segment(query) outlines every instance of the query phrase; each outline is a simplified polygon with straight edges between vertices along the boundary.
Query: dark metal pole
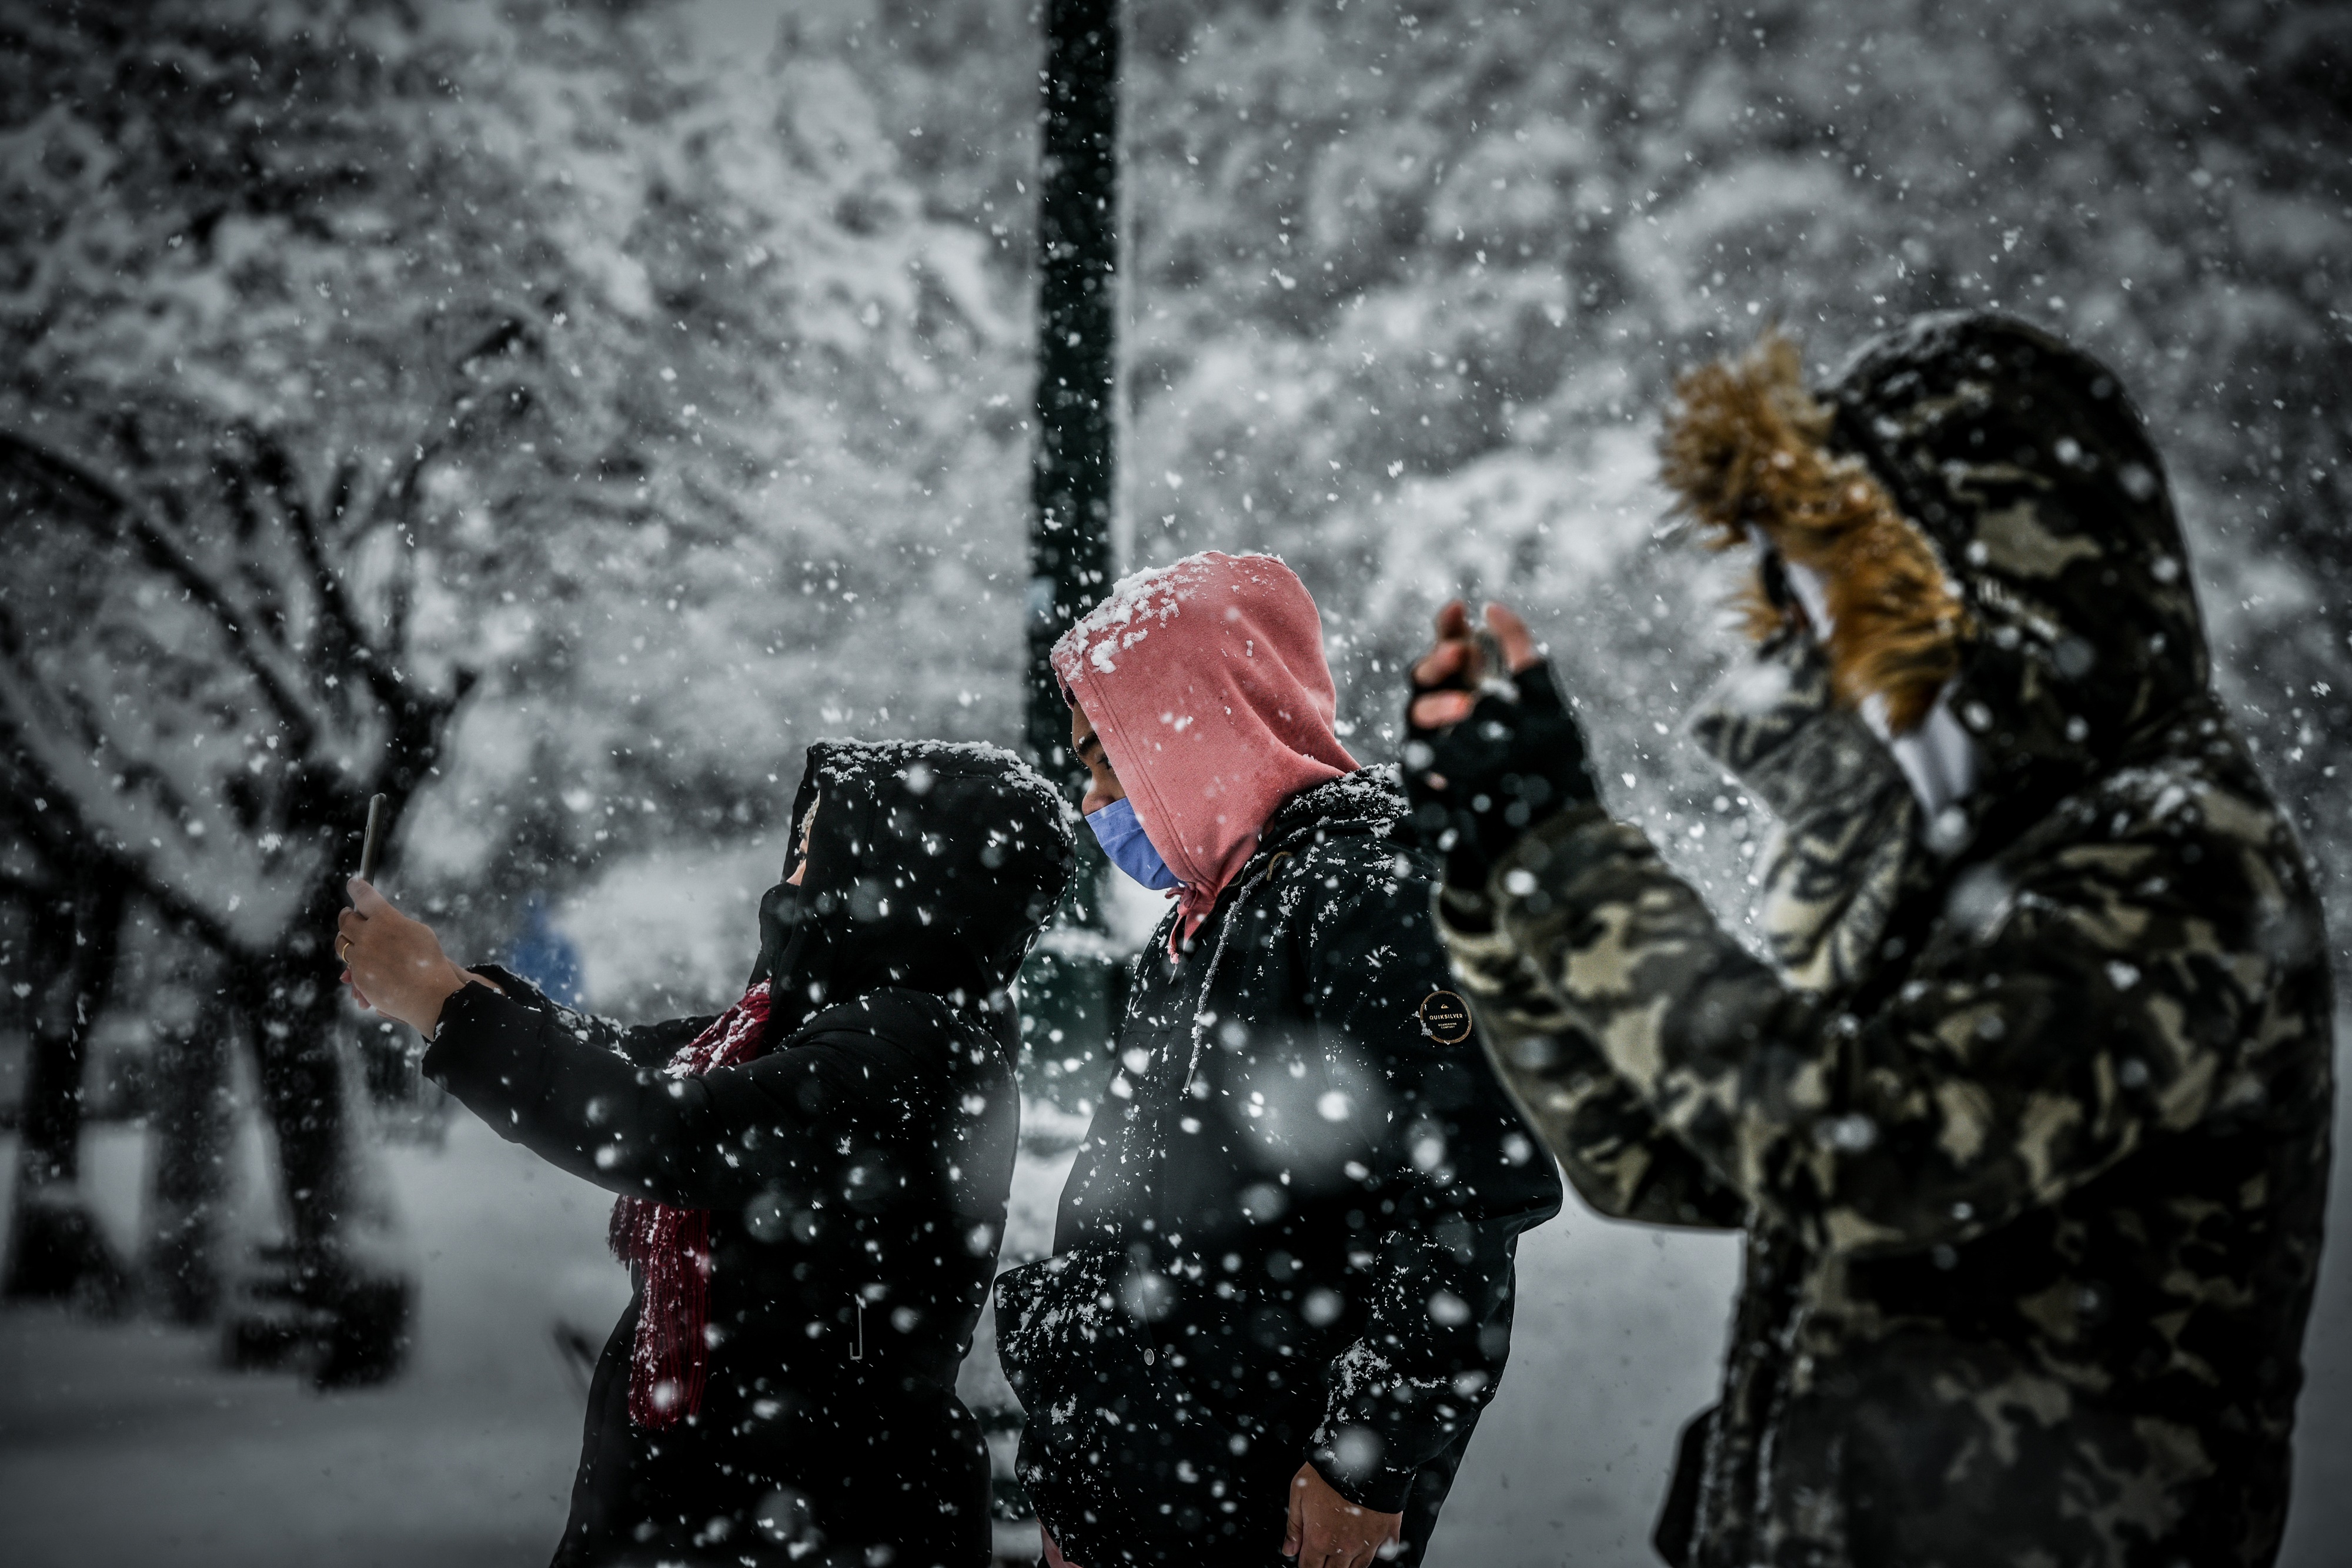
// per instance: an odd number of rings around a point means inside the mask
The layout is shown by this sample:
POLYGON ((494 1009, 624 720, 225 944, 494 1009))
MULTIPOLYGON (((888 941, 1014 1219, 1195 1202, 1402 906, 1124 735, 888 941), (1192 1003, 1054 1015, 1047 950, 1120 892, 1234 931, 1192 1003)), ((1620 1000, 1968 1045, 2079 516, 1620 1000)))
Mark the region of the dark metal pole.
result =
MULTIPOLYGON (((1040 185, 1037 193, 1039 298, 1035 407, 1039 427, 1033 465, 1032 573, 1027 586, 1025 743, 1034 763, 1076 803, 1087 775, 1068 747, 1069 716, 1048 658, 1055 641, 1103 597, 1109 581, 1116 475, 1118 274, 1118 108, 1120 0, 1044 0, 1045 47, 1042 75, 1040 185)), ((1083 1112, 1102 1092, 1123 967, 1107 952, 1097 880, 1108 869, 1087 833, 1080 832, 1080 870, 1060 919, 1024 966, 1022 979, 1023 1091, 1083 1112)))
POLYGON ((1045 0, 1038 232, 1040 279, 1036 405, 1039 426, 1033 475, 1032 572, 1027 597, 1029 669, 1025 737, 1033 756, 1048 776, 1076 786, 1084 773, 1068 751, 1068 716, 1047 657, 1054 641, 1102 597, 1109 582, 1117 413, 1118 98, 1120 47, 1119 0, 1045 0))

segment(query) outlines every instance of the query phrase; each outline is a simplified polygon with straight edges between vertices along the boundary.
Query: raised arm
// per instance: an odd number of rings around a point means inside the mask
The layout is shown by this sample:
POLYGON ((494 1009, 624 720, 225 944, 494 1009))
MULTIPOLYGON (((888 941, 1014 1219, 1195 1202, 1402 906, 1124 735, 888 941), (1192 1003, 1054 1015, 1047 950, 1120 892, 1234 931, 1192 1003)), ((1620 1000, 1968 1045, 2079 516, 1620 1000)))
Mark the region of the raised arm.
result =
POLYGON ((1586 1203, 1610 1218, 1698 1228, 1736 1228, 1748 1216, 1748 1198, 1665 1127, 1640 1091, 1612 1071, 1595 1040, 1546 987, 1507 935, 1498 931, 1486 889, 1495 859, 1535 820, 1597 801, 1580 732, 1524 622, 1498 604, 1486 609, 1501 645, 1484 649, 1475 643, 1465 606, 1448 604, 1438 617, 1439 644, 1414 667, 1404 771, 1419 837, 1444 852, 1446 876, 1434 904, 1437 927, 1479 1024, 1481 1040, 1493 1068, 1586 1203), (1479 695, 1507 673, 1517 686, 1509 695, 1479 695), (1485 667, 1497 654, 1507 672, 1485 667))
POLYGON ((2284 828, 2266 806, 2190 775, 2136 770, 1963 879, 1965 892, 1896 992, 1864 1013, 1837 1010, 1790 986, 1732 938, 1637 829, 1610 820, 1583 777, 1581 738, 1539 661, 1517 664, 1518 695, 1435 689, 1464 659, 1458 637, 1418 667, 1412 716, 1419 751, 1407 780, 1450 848, 1444 908, 1467 967, 1562 1051, 1517 1051, 1504 1016, 1496 1063, 1549 1135, 1566 1142, 1597 1091, 1603 1103, 1636 1101, 1720 1183, 1824 1250, 1909 1250, 1964 1239, 2097 1176, 2158 1128, 2188 1126, 2208 1112, 2239 1064, 2239 1043, 2294 1029, 2302 1000, 2271 997, 2294 954, 2277 936, 2293 925, 2297 892, 2283 885, 2284 828))
MULTIPOLYGON (((739 1206, 770 1186, 828 1183, 845 1136, 871 1137, 905 1124, 943 1076, 923 1071, 917 1050, 860 1026, 856 1002, 827 1010, 788 1049, 698 1076, 677 1077, 615 1053, 607 1026, 529 995, 517 998, 475 985, 448 999, 424 1070, 494 1128, 562 1168, 610 1191, 688 1208, 739 1206)), ((943 1029, 916 1034, 950 1049, 943 1029)))
MULTIPOLYGON (((2155 1131, 2195 1124, 2230 1087, 2242 1040, 2260 1043, 2293 1023, 2294 1006, 2273 1001, 2284 953, 2262 936, 2291 909, 2267 860, 2268 813, 2208 791, 2193 837, 2127 795, 2084 804, 2073 821, 2076 842, 2039 844, 2022 878, 1994 862, 1971 879, 1969 918, 1948 923, 1895 997, 1868 1016, 1822 1013, 1737 946, 1638 831, 1589 808, 1541 824, 1501 861, 1487 885, 1499 933, 1622 1082, 1723 1179, 1825 1250, 1905 1251, 1966 1239, 2095 1178, 2155 1131)), ((1517 1069, 1523 1093, 1538 1102, 1550 1089, 1549 1073, 1517 1069)))
POLYGON ((658 1068, 667 1064, 678 1051, 699 1037, 719 1015, 702 1015, 631 1025, 556 1003, 535 986, 497 965, 477 964, 467 972, 506 996, 538 1012, 561 1014, 567 1027, 580 1040, 612 1052, 641 1067, 658 1068))

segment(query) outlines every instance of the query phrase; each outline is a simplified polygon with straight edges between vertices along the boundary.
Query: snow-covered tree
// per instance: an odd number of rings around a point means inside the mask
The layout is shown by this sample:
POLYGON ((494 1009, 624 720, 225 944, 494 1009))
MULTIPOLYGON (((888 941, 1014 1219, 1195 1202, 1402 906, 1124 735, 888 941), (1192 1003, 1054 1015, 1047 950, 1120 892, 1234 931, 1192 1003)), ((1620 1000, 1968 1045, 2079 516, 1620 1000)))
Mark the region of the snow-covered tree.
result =
MULTIPOLYGON (((782 813, 768 777, 823 724, 975 729, 969 666, 1016 659, 1018 437, 1018 335, 975 228, 929 217, 856 75, 822 47, 706 71, 678 50, 658 15, 194 3, 10 16, 0 82, 0 197, 20 219, 0 241, 0 464, 16 563, 0 594, 0 732, 25 853, 115 880, 221 952, 278 1137, 293 1239, 331 1275, 370 1211, 326 939, 369 794, 390 794, 396 825, 436 771, 450 782, 404 841, 449 885, 480 889, 682 830, 740 830, 782 813), (479 677, 471 726, 451 727, 479 677)), ((72 1214, 71 1159, 27 1146, 22 1202, 72 1214)), ((70 1050, 47 1091, 72 1095, 70 1050)), ((47 1145, 71 1146, 70 1105, 47 1145)))
MULTIPOLYGON (((513 161, 467 156, 484 126, 442 74, 448 46, 369 12, 93 5, 54 16, 18 13, 8 43, 0 153, 11 213, 0 320, 8 369, 0 383, 0 478, 8 498, 12 570, 0 595, 0 717, 15 830, 50 862, 133 892, 219 950, 276 1135, 299 1287, 331 1315, 368 1293, 380 1343, 350 1343, 330 1375, 367 1375, 393 1364, 401 1285, 357 1244, 387 1220, 367 1178, 326 943, 367 798, 388 793, 396 817, 438 761, 447 724, 473 677, 430 640, 451 593, 435 570, 449 494, 528 491, 530 436, 567 398, 547 354, 542 262, 513 237, 531 189, 513 161)), ((39 1215, 68 1215, 74 1116, 24 1145, 16 1252, 40 1246, 39 1215)), ((72 1052, 51 1051, 34 1098, 72 1103, 72 1052)))

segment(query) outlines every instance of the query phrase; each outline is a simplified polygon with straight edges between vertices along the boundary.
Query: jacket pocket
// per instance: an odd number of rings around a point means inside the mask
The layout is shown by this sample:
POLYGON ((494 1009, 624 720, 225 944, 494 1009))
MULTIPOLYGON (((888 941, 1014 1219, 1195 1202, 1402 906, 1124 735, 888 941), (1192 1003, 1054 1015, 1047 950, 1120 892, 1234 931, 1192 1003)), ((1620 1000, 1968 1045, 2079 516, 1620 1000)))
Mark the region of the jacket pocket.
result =
POLYGON ((1051 1418, 1051 1413, 1069 1401, 1076 1387, 1106 1364, 1140 1356, 1143 1347, 1134 1342, 1111 1270, 1115 1257, 1107 1246, 1090 1241, 1062 1254, 1005 1272, 994 1285, 999 1355, 1009 1381, 1033 1423, 1051 1418))
POLYGON ((1026 1413, 1016 1472, 1029 1500, 1069 1562, 1090 1564, 1269 1561, 1280 1539, 1286 1478, 1297 1462, 1294 1452, 1254 1452, 1251 1439, 1228 1428, 1198 1402, 1129 1310, 1127 1254, 1102 1245, 1084 1245, 1069 1253, 1009 1272, 997 1281, 998 1345, 1007 1375, 1026 1413), (1281 1473, 1264 1482, 1255 1472, 1271 1459, 1281 1473))

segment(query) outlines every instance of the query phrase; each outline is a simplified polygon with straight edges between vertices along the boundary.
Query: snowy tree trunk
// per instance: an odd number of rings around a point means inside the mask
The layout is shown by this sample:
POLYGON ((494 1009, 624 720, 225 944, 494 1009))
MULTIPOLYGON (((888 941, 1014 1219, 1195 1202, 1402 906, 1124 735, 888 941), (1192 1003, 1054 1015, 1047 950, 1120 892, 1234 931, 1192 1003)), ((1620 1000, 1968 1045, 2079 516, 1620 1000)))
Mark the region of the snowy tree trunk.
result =
POLYGON ((234 1123, 229 1071, 234 1027, 232 1009, 217 973, 201 976, 202 1001, 193 1019, 167 1028, 155 1051, 155 1099, 150 1130, 154 1140, 142 1270, 147 1290, 166 1315, 184 1323, 210 1321, 218 1310, 225 1281, 223 1206, 229 1193, 228 1166, 234 1123))
MULTIPOLYGON (((291 1241, 301 1250, 340 1250, 344 1218, 354 1203, 362 1155, 353 1125, 356 1063, 340 1038, 344 1032, 327 944, 310 930, 296 928, 280 953, 235 966, 230 990, 251 1037, 262 1111, 276 1140, 291 1241)), ((320 897, 311 913, 317 932, 329 931, 343 901, 320 897)))
MULTIPOLYGON (((289 1241, 264 1253, 262 1270, 247 1281, 253 1299, 229 1330, 232 1360, 255 1360, 242 1345, 270 1340, 302 1361, 315 1380, 327 1387, 379 1382, 395 1375, 405 1362, 415 1291, 375 1140, 368 1136, 366 1104, 322 942, 298 929, 278 955, 235 967, 229 991, 254 1048, 260 1106, 275 1142, 289 1241)), ((329 929, 336 902, 322 902, 318 930, 329 929)))
POLYGON ((84 1112, 83 1066, 90 1027, 107 1003, 114 977, 126 896, 121 882, 100 873, 76 877, 77 884, 53 904, 35 909, 26 970, 36 988, 8 1255, 0 1291, 6 1299, 75 1299, 110 1312, 123 1304, 128 1275, 97 1225, 80 1183, 79 1146, 84 1112))

